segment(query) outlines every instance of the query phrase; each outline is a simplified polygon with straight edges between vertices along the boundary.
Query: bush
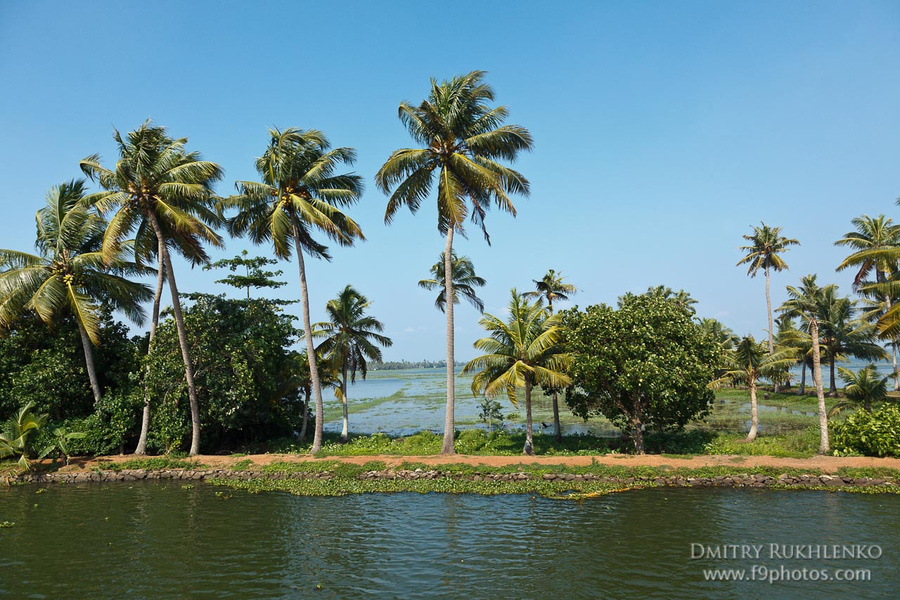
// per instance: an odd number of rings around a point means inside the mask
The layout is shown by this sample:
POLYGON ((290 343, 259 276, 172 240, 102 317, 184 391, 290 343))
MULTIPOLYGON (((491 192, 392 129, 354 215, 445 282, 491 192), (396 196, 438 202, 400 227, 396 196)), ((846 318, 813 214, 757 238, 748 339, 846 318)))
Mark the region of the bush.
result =
POLYGON ((833 447, 834 455, 862 454, 868 456, 884 457, 889 456, 900 457, 900 409, 895 405, 884 405, 879 409, 873 412, 861 410, 849 416, 843 423, 839 423, 834 426, 833 447))

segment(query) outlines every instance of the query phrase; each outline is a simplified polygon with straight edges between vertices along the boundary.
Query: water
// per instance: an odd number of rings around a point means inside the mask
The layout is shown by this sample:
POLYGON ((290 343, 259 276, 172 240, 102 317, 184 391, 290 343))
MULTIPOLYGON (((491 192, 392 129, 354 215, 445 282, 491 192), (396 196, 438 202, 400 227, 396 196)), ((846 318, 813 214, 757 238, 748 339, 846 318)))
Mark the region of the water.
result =
POLYGON ((16 526, 0 530, 0 596, 40 598, 345 598, 694 598, 898 598, 900 559, 900 496, 793 491, 708 489, 658 489, 615 494, 579 503, 520 495, 494 497, 436 494, 357 495, 338 498, 298 497, 280 493, 249 494, 199 483, 190 489, 158 482, 56 486, 36 495, 34 485, 0 491, 0 521, 14 521, 16 526), (763 553, 763 560, 691 560, 691 544, 880 544, 883 556, 876 560, 772 560, 763 553), (703 568, 752 568, 753 564, 814 569, 869 568, 871 582, 704 582, 703 568))

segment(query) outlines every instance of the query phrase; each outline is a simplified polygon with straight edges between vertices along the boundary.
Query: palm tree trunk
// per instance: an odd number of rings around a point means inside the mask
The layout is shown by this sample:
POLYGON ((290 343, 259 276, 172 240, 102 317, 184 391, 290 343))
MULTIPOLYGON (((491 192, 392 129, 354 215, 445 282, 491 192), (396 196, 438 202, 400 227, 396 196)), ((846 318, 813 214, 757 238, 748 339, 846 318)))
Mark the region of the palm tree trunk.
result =
POLYGON ((340 437, 340 442, 345 443, 348 441, 349 435, 348 410, 347 387, 347 377, 346 366, 342 366, 342 399, 341 397, 343 417, 342 430, 340 437))
POLYGON ((829 365, 830 375, 830 382, 829 397, 837 397, 837 393, 835 371, 835 366, 836 362, 833 356, 829 365))
POLYGON ((303 411, 302 424, 301 429, 299 435, 299 440, 301 443, 305 443, 307 433, 308 421, 309 406, 310 398, 310 391, 306 389, 305 394, 305 401, 303 407, 303 411))
POLYGON ((96 373, 92 345, 87 332, 81 322, 78 322, 78 326, 85 356, 86 367, 89 379, 95 402, 95 406, 100 402, 102 395, 96 373))
POLYGON ((751 427, 746 440, 748 442, 752 442, 756 439, 758 432, 758 412, 757 391, 757 387, 755 379, 752 379, 749 386, 751 406, 751 427))
POLYGON ((799 395, 803 396, 805 394, 806 378, 806 374, 807 368, 805 356, 802 361, 801 376, 801 381, 799 391, 799 395))
MULTIPOLYGON (((557 390, 555 388, 552 393, 552 405, 554 424, 554 438, 557 443, 561 443, 562 441, 561 428, 559 415, 558 394, 557 390)), ((553 310, 552 299, 548 299, 548 309, 551 316, 553 315, 553 310)))
POLYGON ((172 299, 173 309, 180 347, 185 369, 185 375, 188 391, 192 425, 192 435, 189 455, 197 455, 200 451, 200 425, 199 406, 194 379, 193 365, 191 358, 179 295, 170 256, 166 247, 163 234, 156 216, 151 212, 148 216, 158 241, 158 252, 163 258, 163 267, 168 283, 172 299))
POLYGON ((828 431, 828 423, 822 382, 820 349, 819 346, 819 330, 817 320, 814 316, 810 321, 810 330, 812 338, 813 362, 813 377, 816 389, 818 404, 820 431, 820 443, 819 454, 827 454, 830 450, 828 431))
POLYGON ((441 454, 454 454, 455 414, 455 400, 454 319, 454 311, 452 276, 452 262, 451 257, 454 228, 452 224, 448 229, 444 258, 446 312, 447 324, 447 363, 446 367, 447 379, 445 422, 444 433, 441 454))
MULTIPOLYGON (((768 267, 765 268, 766 286, 767 316, 768 318, 768 329, 769 333, 768 338, 768 347, 769 355, 774 354, 774 327, 770 291, 770 271, 768 267)), ((773 381, 773 392, 778 394, 778 383, 773 381)))
POLYGON ((316 409, 314 438, 310 454, 315 454, 321 450, 323 439, 323 420, 324 406, 318 369, 316 362, 316 354, 313 346, 308 291, 305 270, 305 265, 300 240, 299 226, 296 215, 291 212, 291 218, 293 234, 298 263, 298 268, 301 291, 301 304, 307 353, 310 370, 311 383, 316 409))
MULTIPOLYGON (((147 354, 148 358, 152 352, 153 344, 158 326, 162 292, 165 279, 165 273, 162 254, 158 255, 158 269, 157 286, 155 292, 152 310, 152 316, 149 334, 149 341, 147 354)), ((145 390, 144 405, 142 413, 141 428, 138 444, 135 450, 134 454, 139 455, 145 455, 149 430, 151 412, 150 411, 150 396, 149 389, 145 390)), ((148 377, 150 368, 148 363, 147 372, 148 377)))
POLYGON ((532 401, 531 403, 532 383, 530 377, 526 376, 525 387, 526 426, 526 439, 522 454, 529 455, 534 455, 533 440, 532 401))
POLYGON ((897 340, 891 340, 891 347, 894 385, 894 391, 896 392, 900 391, 900 374, 898 374, 897 344, 896 344, 897 340))

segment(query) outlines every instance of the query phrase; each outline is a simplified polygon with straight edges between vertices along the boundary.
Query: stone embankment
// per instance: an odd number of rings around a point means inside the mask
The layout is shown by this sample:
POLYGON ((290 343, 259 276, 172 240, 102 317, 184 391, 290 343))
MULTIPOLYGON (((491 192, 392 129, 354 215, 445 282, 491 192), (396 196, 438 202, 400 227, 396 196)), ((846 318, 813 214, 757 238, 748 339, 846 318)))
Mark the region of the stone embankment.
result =
MULTIPOLYGON (((388 469, 381 471, 367 471, 356 475, 356 479, 367 480, 389 479, 396 480, 437 479, 448 478, 476 481, 518 481, 539 480, 565 482, 594 482, 619 484, 623 486, 644 485, 687 487, 794 487, 798 488, 819 487, 839 488, 844 487, 897 486, 897 482, 879 478, 820 475, 781 475, 776 477, 758 474, 723 475, 712 477, 695 477, 679 475, 650 477, 611 477, 592 474, 554 473, 539 474, 524 472, 501 473, 457 472, 453 471, 388 469)), ((165 480, 198 481, 217 479, 251 480, 256 479, 331 479, 337 476, 330 471, 314 472, 269 472, 249 470, 212 469, 182 470, 178 469, 150 470, 131 470, 42 473, 25 473, 9 478, 8 483, 48 483, 71 484, 97 482, 131 482, 141 480, 165 480)))

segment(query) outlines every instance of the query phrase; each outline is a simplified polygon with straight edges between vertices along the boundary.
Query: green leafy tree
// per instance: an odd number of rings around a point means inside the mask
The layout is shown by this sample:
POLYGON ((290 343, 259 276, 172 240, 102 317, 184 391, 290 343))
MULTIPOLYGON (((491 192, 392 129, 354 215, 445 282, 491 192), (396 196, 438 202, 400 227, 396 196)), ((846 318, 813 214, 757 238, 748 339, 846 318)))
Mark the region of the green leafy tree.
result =
POLYGON ((51 189, 47 196, 47 205, 37 212, 37 255, 5 249, 0 252, 0 309, 0 326, 7 328, 26 311, 33 311, 46 324, 52 324, 71 314, 79 330, 88 375, 95 402, 100 402, 102 391, 97 373, 92 345, 100 345, 101 303, 121 311, 139 325, 144 321, 144 312, 139 303, 152 297, 149 288, 127 278, 144 272, 139 266, 116 253, 104 261, 100 249, 106 223, 81 204, 84 194, 84 180, 73 180, 51 189))
POLYGON ((266 271, 265 266, 277 264, 277 260, 259 256, 248 258, 248 252, 244 249, 241 254, 231 259, 223 259, 204 266, 204 270, 227 268, 233 273, 240 268, 244 268, 244 275, 232 274, 215 282, 246 290, 247 300, 250 300, 250 289, 273 288, 280 288, 287 283, 275 279, 283 274, 282 270, 274 271, 266 271))
POLYGON ((632 436, 637 454, 644 454, 644 429, 677 430, 692 420, 707 413, 715 396, 710 387, 721 349, 692 319, 688 309, 649 294, 623 299, 618 311, 606 305, 589 306, 586 311, 569 310, 562 313, 567 345, 574 358, 569 371, 574 384, 567 391, 566 401, 575 414, 585 419, 600 413, 632 436))
POLYGON ((746 441, 752 442, 756 439, 758 432, 758 418, 757 385, 760 378, 777 379, 784 369, 795 362, 794 353, 790 350, 780 350, 772 354, 768 354, 764 344, 758 344, 752 336, 747 336, 740 340, 735 349, 728 356, 729 369, 723 379, 728 382, 746 384, 750 392, 751 415, 751 426, 746 441))
POLYGON ((493 425, 496 421, 499 427, 503 425, 504 417, 500 403, 495 400, 485 397, 479 405, 479 421, 488 425, 488 434, 492 433, 493 425))
MULTIPOLYGON (((108 265, 119 253, 124 240, 134 231, 135 257, 145 257, 154 252, 158 260, 158 282, 151 326, 149 352, 153 349, 163 276, 165 276, 170 290, 189 398, 192 428, 190 455, 198 454, 200 450, 200 410, 194 378, 194 372, 177 285, 168 246, 191 249, 188 256, 203 262, 202 243, 222 246, 221 238, 213 229, 221 223, 221 218, 214 208, 216 200, 211 187, 223 174, 221 167, 215 163, 201 160, 199 153, 186 151, 187 138, 171 139, 165 129, 146 122, 123 138, 118 131, 113 132, 119 154, 114 170, 101 166, 99 155, 94 154, 81 161, 81 169, 92 179, 98 181, 103 191, 92 196, 87 200, 102 213, 114 213, 106 229, 101 252, 108 265)), ((136 453, 145 453, 147 428, 149 424, 149 398, 145 408, 140 441, 136 453)))
MULTIPOLYGON (((284 312, 281 301, 263 299, 239 300, 204 294, 188 294, 187 298, 192 301, 184 313, 187 336, 192 346, 196 363, 196 381, 204 424, 202 446, 212 451, 235 448, 245 444, 262 442, 275 437, 290 435, 299 428, 302 402, 293 378, 296 373, 296 359, 291 347, 299 340, 292 317, 284 312)), ((171 317, 160 323, 157 339, 158 348, 149 356, 148 383, 154 403, 159 406, 151 425, 150 443, 167 452, 179 450, 190 432, 184 426, 187 394, 186 383, 180 376, 179 341, 174 321, 171 317)))
MULTIPOLYGON (((541 298, 547 302, 549 315, 554 315, 553 302, 567 301, 569 297, 577 292, 576 286, 564 282, 562 274, 550 269, 541 280, 533 280, 536 290, 527 292, 522 295, 527 298, 541 298)), ((562 438, 559 414, 559 404, 558 400, 559 390, 551 388, 552 405, 554 428, 554 437, 557 442, 561 442, 562 438)))
POLYGON ((480 323, 491 335, 475 342, 474 347, 487 353, 468 362, 463 369, 463 373, 475 373, 472 384, 472 391, 476 397, 482 395, 491 399, 504 392, 514 406, 518 406, 516 394, 517 389, 524 389, 526 414, 526 441, 522 453, 533 456, 532 389, 536 385, 560 388, 570 385, 571 380, 565 371, 570 360, 561 343, 560 315, 549 315, 540 299, 531 303, 513 288, 509 305, 509 319, 505 322, 491 314, 485 314, 480 323))
POLYGON ((788 266, 780 255, 789 249, 790 245, 800 245, 797 240, 781 236, 781 227, 771 227, 762 222, 760 227, 753 227, 753 234, 742 236, 750 243, 739 248, 747 254, 736 265, 748 264, 748 274, 751 278, 756 276, 761 269, 764 273, 766 278, 766 294, 768 321, 769 325, 768 332, 769 336, 768 347, 769 354, 774 354, 774 329, 770 290, 770 272, 786 270, 788 266))
MULTIPOLYGON (((476 275, 473 264, 467 256, 457 257, 454 251, 451 256, 452 289, 454 296, 454 304, 458 304, 460 294, 480 312, 484 312, 484 305, 482 301, 477 295, 475 288, 484 286, 487 282, 482 278, 476 275)), ((445 266, 444 254, 442 253, 437 263, 431 267, 432 278, 418 281, 419 287, 428 290, 440 289, 434 304, 440 311, 445 312, 446 297, 445 266)))
POLYGON ((846 368, 839 368, 840 375, 845 385, 843 390, 844 394, 844 399, 833 406, 829 414, 829 418, 848 408, 855 408, 862 406, 865 411, 872 412, 872 404, 884 401, 887 397, 887 384, 890 376, 880 377, 875 364, 871 364, 856 372, 846 368))
POLYGON ((313 239, 313 232, 321 231, 332 241, 342 246, 351 246, 357 240, 365 239, 358 224, 340 210, 358 201, 363 191, 363 179, 352 173, 335 173, 342 164, 353 164, 356 158, 355 149, 345 147, 331 149, 327 137, 320 131, 289 128, 283 130, 271 129, 269 144, 255 165, 262 182, 239 181, 235 183, 240 195, 228 199, 228 205, 239 208, 239 213, 228 221, 229 231, 234 235, 248 235, 255 244, 271 241, 278 259, 287 259, 296 254, 301 292, 301 305, 311 383, 316 407, 316 422, 312 453, 318 452, 322 446, 324 405, 318 367, 315 360, 304 254, 330 260, 327 247, 313 239))
MULTIPOLYGON (((432 78, 430 95, 416 107, 403 101, 398 109, 399 118, 420 148, 404 148, 394 151, 375 176, 377 187, 390 196, 385 214, 385 223, 390 224, 402 206, 407 206, 413 214, 431 194, 436 179, 438 231, 447 238, 444 253, 445 271, 452 274, 453 238, 456 231, 464 234, 464 221, 469 218, 478 225, 489 243, 484 219, 492 204, 515 216, 515 208, 510 199, 509 194, 529 195, 529 183, 524 176, 498 161, 514 161, 520 152, 531 150, 533 143, 529 130, 517 125, 503 125, 509 113, 505 106, 490 107, 495 95, 492 88, 484 80, 485 71, 474 71, 439 83, 432 78)), ((442 454, 454 453, 454 416, 455 412, 454 381, 454 304, 446 303, 447 331, 447 396, 442 454)), ((455 298, 452 276, 445 279, 445 298, 455 298)))
POLYGON ((355 382, 358 371, 364 380, 367 374, 367 360, 380 361, 382 357, 381 351, 376 344, 386 347, 393 345, 391 339, 381 334, 384 325, 375 318, 365 314, 371 304, 365 296, 348 284, 335 299, 327 301, 326 310, 329 321, 315 324, 318 335, 326 338, 315 350, 325 356, 331 356, 340 369, 340 397, 343 414, 341 441, 346 443, 349 438, 348 395, 347 379, 349 374, 351 382, 355 382))

